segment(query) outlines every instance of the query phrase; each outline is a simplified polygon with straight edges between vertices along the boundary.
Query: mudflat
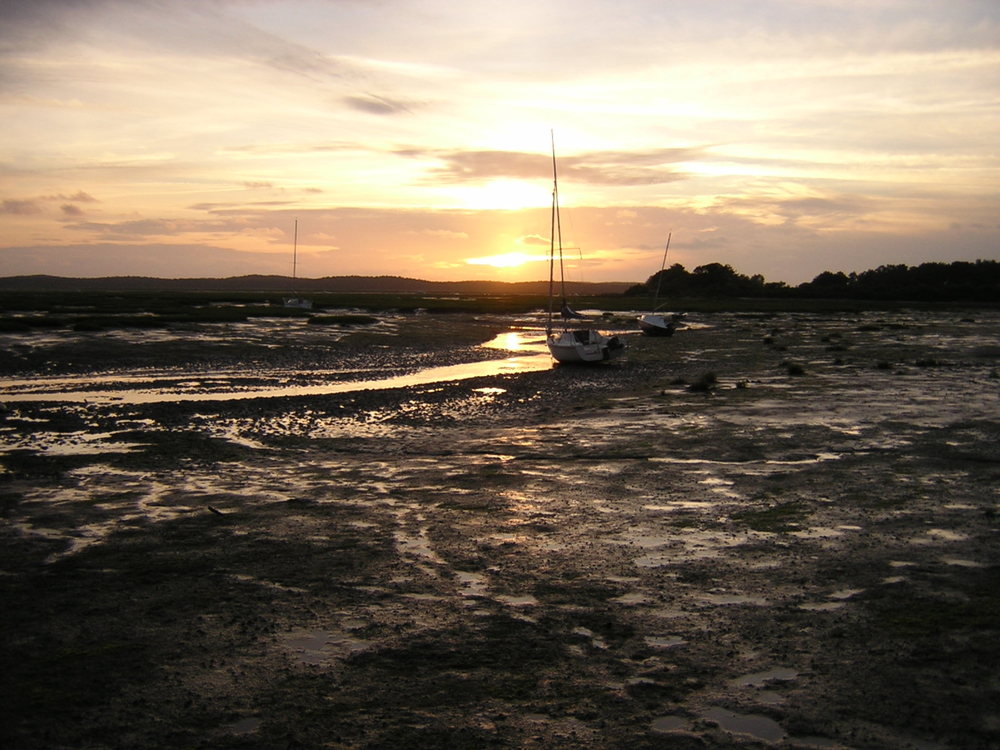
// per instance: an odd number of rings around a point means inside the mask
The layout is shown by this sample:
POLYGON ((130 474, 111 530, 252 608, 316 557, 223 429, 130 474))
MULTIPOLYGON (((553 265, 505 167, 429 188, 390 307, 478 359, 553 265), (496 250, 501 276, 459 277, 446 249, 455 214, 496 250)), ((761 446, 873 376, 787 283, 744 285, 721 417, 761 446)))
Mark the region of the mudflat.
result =
POLYGON ((399 315, 372 325, 312 326, 290 319, 156 331, 9 334, 2 337, 0 506, 3 510, 0 742, 4 748, 990 748, 1000 746, 1000 491, 1000 314, 993 310, 698 315, 668 340, 630 334, 627 362, 590 368, 549 367, 392 387, 349 387, 446 365, 501 360, 512 353, 479 345, 500 334, 537 335, 531 320, 495 315, 399 315))

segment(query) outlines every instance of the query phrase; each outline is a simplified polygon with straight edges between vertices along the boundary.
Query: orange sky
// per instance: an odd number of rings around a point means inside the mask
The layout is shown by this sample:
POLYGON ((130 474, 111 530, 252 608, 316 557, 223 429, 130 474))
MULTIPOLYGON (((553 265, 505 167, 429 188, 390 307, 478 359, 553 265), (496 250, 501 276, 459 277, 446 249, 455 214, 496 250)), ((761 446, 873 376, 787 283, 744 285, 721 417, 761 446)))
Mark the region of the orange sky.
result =
POLYGON ((658 269, 667 232, 673 232, 670 260, 691 268, 717 261, 773 281, 800 283, 825 270, 860 271, 886 264, 1000 258, 998 143, 1000 137, 1000 5, 990 0, 770 0, 696 3, 678 0, 445 1, 195 0, 40 0, 2 3, 0 99, 0 274, 199 276, 291 273, 293 227, 298 220, 298 274, 304 276, 396 274, 429 279, 538 279, 546 277, 551 187, 550 131, 556 132, 565 243, 573 247, 569 273, 578 280, 643 280, 658 269))

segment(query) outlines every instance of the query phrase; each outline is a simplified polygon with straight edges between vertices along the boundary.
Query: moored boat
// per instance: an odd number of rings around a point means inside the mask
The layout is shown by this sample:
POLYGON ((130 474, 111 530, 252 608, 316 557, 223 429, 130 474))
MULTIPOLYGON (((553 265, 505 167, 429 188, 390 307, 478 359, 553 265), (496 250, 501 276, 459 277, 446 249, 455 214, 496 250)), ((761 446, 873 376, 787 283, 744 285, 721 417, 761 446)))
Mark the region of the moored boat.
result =
POLYGON ((656 276, 657 283, 651 306, 651 312, 643 314, 638 317, 638 325, 643 334, 656 337, 668 337, 673 335, 677 328, 678 321, 682 318, 683 314, 673 314, 668 317, 656 311, 661 283, 671 239, 673 233, 669 232, 661 265, 660 271, 656 276))
POLYGON ((609 335, 591 326, 581 324, 571 327, 569 320, 582 320, 587 317, 571 309, 566 298, 556 159, 553 133, 552 140, 553 189, 551 222, 550 253, 549 304, 546 332, 546 342, 551 355, 557 362, 567 364, 594 364, 618 359, 626 353, 626 344, 618 335, 609 335), (562 330, 554 330, 553 321, 555 313, 555 265, 557 257, 559 261, 561 302, 559 316, 562 320, 562 330))

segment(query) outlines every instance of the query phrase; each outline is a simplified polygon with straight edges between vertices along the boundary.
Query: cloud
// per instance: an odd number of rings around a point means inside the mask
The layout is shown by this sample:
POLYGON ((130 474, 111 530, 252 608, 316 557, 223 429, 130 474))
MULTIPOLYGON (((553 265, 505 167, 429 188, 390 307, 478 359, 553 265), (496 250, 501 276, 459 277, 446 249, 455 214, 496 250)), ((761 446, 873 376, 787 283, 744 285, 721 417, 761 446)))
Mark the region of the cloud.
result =
POLYGON ((42 200, 80 202, 85 203, 98 202, 96 198, 83 191, 78 191, 77 193, 69 195, 63 194, 46 195, 41 197, 42 200))
POLYGON ((5 199, 0 206, 0 214, 28 216, 43 213, 42 203, 59 201, 66 202, 61 208, 63 215, 73 215, 74 211, 80 210, 71 203, 88 203, 97 202, 96 198, 82 191, 70 195, 62 194, 51 194, 22 199, 5 199))
POLYGON ((337 258, 311 261, 308 274, 456 268, 468 257, 491 257, 548 246, 549 127, 560 133, 558 166, 565 212, 580 228, 570 240, 596 261, 584 278, 644 278, 659 267, 666 231, 676 230, 671 253, 690 266, 717 261, 779 279, 827 269, 833 238, 846 244, 840 258, 876 262, 879 232, 894 254, 898 237, 933 236, 944 247, 997 257, 981 228, 995 222, 999 3, 980 0, 940 3, 928 0, 736 0, 730 3, 691 3, 684 0, 560 0, 514 3, 272 0, 0 0, 0 84, 8 89, 2 175, 17 191, 2 194, 3 244, 20 247, 53 236, 94 243, 95 262, 102 262, 108 240, 161 247, 229 245, 252 254, 273 249, 299 216, 303 233, 336 237, 337 258))
POLYGON ((5 199, 0 206, 0 213, 4 214, 19 215, 29 215, 39 213, 41 210, 36 201, 32 200, 5 199))
POLYGON ((550 238, 535 234, 529 234, 518 238, 518 244, 533 246, 542 246, 549 247, 551 243, 550 238))
POLYGON ((720 196, 713 203, 709 212, 720 215, 728 214, 746 217, 757 223, 770 224, 782 223, 808 225, 817 228, 834 228, 840 226, 843 219, 853 224, 884 207, 886 203, 869 196, 857 195, 806 195, 772 196, 760 195, 720 196))
POLYGON ((345 104, 352 109, 370 114, 381 115, 392 115, 412 112, 409 105, 383 97, 372 95, 353 95, 341 99, 345 104))
POLYGON ((471 258, 466 258, 465 263, 469 265, 484 265, 499 268, 518 267, 528 263, 542 262, 550 260, 548 253, 538 254, 527 254, 520 252, 510 252, 497 255, 471 258))
POLYGON ((435 228, 437 229, 428 229, 407 231, 408 234, 414 234, 429 237, 439 238, 445 240, 468 240, 469 236, 467 232, 451 230, 452 229, 435 228))
POLYGON ((187 243, 167 244, 157 243, 140 245, 98 243, 77 245, 24 247, 0 249, 0 259, 5 267, 17 267, 19 274, 48 274, 75 277, 126 276, 146 276, 168 278, 228 277, 258 273, 264 274, 283 273, 286 259, 283 252, 249 254, 212 245, 187 243))
MULTIPOLYGON (((241 212, 221 213, 208 218, 191 219, 185 218, 153 218, 131 219, 116 222, 80 221, 65 224, 66 229, 89 236, 95 241, 125 242, 161 238, 201 238, 207 235, 232 237, 245 232, 258 232, 264 229, 271 231, 275 220, 268 219, 266 212, 245 210, 241 212)), ((82 216, 81 212, 67 215, 82 216)))
MULTIPOLYGON (((10 57, 12 52, 33 51, 71 46, 84 50, 92 47, 102 52, 113 51, 123 57, 133 54, 148 58, 158 58, 161 69, 166 61, 175 60, 187 67, 211 72, 210 62, 222 60, 229 67, 235 60, 303 80, 307 84, 350 90, 356 92, 345 101, 350 107, 380 114, 407 111, 407 106, 387 95, 373 92, 384 85, 383 79, 356 59, 330 54, 248 21, 240 0, 176 0, 167 6, 155 0, 0 0, 0 39, 7 43, 0 57, 10 57)), ((39 73, 16 56, 11 61, 18 71, 0 75, 0 85, 6 77, 18 89, 39 73)))
MULTIPOLYGON (((686 174, 675 169, 674 165, 705 157, 708 152, 706 148, 668 148, 634 152, 620 151, 598 151, 558 157, 558 174, 579 183, 595 185, 654 185, 685 179, 686 174)), ((430 170, 429 181, 446 184, 488 181, 494 179, 519 179, 534 181, 550 178, 552 171, 552 155, 543 153, 487 150, 451 151, 425 151, 417 149, 399 149, 395 153, 400 156, 415 158, 435 158, 441 165, 430 170)))

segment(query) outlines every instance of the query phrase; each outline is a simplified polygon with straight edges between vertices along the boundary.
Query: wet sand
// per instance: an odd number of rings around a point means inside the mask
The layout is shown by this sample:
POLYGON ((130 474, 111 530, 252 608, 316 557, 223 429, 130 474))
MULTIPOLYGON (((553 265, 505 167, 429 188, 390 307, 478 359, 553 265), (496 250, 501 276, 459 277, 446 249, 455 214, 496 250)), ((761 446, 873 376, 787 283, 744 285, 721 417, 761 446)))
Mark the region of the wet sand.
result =
MULTIPOLYGON (((850 314, 700 314, 670 340, 631 337, 628 363, 599 368, 558 368, 385 389, 233 400, 51 402, 7 400, 3 415, 2 674, 0 744, 10 748, 726 748, 991 748, 1000 744, 998 509, 1000 502, 1000 317, 993 311, 850 314)), ((454 315, 400 317, 378 327, 343 331, 277 322, 167 333, 5 338, 3 371, 8 380, 46 375, 118 382, 124 392, 168 375, 190 393, 360 380, 508 355, 476 346, 525 320, 454 315)))

